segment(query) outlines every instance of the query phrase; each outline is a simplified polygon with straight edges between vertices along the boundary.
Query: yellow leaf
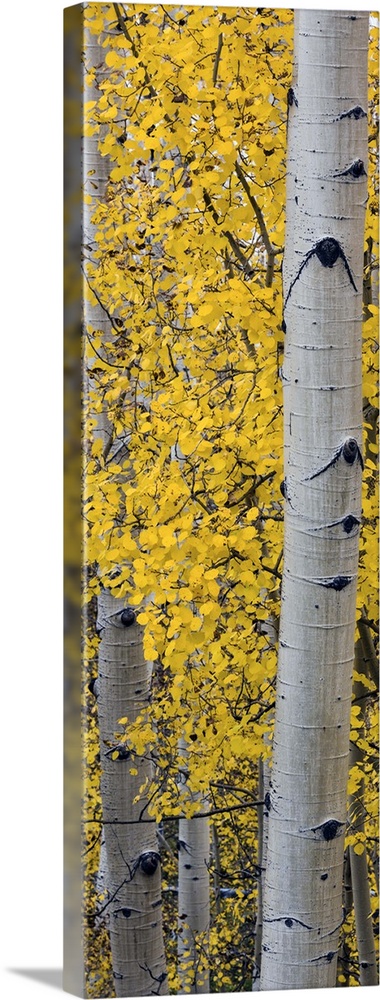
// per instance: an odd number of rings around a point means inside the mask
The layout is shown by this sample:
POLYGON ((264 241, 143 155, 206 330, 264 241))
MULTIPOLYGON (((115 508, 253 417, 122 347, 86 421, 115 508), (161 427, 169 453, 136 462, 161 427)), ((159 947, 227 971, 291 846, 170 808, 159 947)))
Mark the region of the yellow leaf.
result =
POLYGON ((365 845, 362 843, 358 843, 354 845, 354 853, 358 855, 362 855, 364 853, 365 849, 365 845))

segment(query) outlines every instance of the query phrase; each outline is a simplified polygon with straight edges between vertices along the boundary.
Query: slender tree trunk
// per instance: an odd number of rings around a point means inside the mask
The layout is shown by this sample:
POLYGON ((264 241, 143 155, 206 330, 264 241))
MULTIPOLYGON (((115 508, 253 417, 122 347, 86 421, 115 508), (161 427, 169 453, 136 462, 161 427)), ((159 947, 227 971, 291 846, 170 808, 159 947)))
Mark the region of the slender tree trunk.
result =
POLYGON ((364 671, 376 686, 377 690, 379 690, 379 662, 374 643, 368 626, 363 620, 359 619, 358 623, 358 627, 361 643, 361 655, 364 671))
POLYGON ((284 307, 285 539, 276 712, 270 799, 268 847, 264 897, 261 990, 335 986, 342 907, 342 880, 350 722, 362 468, 361 423, 361 302, 367 158, 367 61, 368 15, 361 12, 297 10, 295 33, 296 70, 289 96, 288 149, 287 234, 284 267, 284 307))
POLYGON ((220 900, 220 871, 221 869, 219 837, 216 825, 212 823, 212 850, 214 869, 215 867, 213 882, 214 887, 215 911, 216 915, 219 915, 221 907, 220 900))
MULTIPOLYGON (((343 930, 341 935, 337 963, 337 986, 341 988, 349 987, 351 958, 351 951, 349 938, 343 930)), ((350 858, 349 847, 344 851, 343 876, 343 890, 342 894, 343 910, 343 915, 345 922, 351 912, 353 904, 352 883, 351 877, 350 858)))
MULTIPOLYGON (((255 942, 252 984, 252 991, 261 991, 261 965, 263 930, 263 903, 267 860, 269 807, 270 803, 271 771, 269 758, 267 756, 259 761, 258 784, 258 797, 260 804, 257 809, 258 825, 258 865, 259 869, 257 913, 255 931, 255 942)), ((268 638, 269 645, 274 647, 278 644, 279 622, 278 618, 271 617, 263 624, 262 631, 268 638)), ((268 747, 269 739, 267 734, 263 739, 268 747)))
POLYGON ((265 796, 267 791, 269 791, 269 768, 268 761, 260 759, 259 764, 258 799, 261 804, 257 807, 258 829, 258 865, 260 872, 258 880, 258 894, 257 913, 255 931, 255 939, 254 964, 252 982, 252 991, 260 991, 260 985, 262 944, 263 918, 263 898, 267 849, 268 829, 268 811, 265 805, 265 796))
MULTIPOLYGON (((181 984, 181 992, 187 993, 202 994, 209 993, 208 941, 210 922, 210 886, 209 882, 210 832, 208 818, 199 818, 179 819, 178 852, 178 972, 181 984)), ((202 811, 207 809, 207 802, 204 797, 188 792, 190 800, 201 802, 202 811)), ((186 747, 183 741, 180 748, 181 757, 186 757, 186 747)), ((182 782, 182 794, 186 787, 186 778, 182 782)))
POLYGON ((152 766, 148 751, 144 756, 131 758, 123 738, 124 726, 118 724, 118 719, 127 717, 132 724, 150 701, 151 669, 143 657, 142 628, 134 624, 128 624, 129 614, 124 603, 103 591, 99 599, 98 624, 102 637, 99 655, 99 693, 98 702, 102 771, 101 792, 108 875, 107 886, 111 944, 116 996, 165 995, 167 987, 161 918, 161 893, 160 862, 155 821, 150 821, 145 809, 147 796, 139 798, 139 791, 146 782, 148 788, 152 778, 152 766), (128 642, 124 636, 128 628, 128 642))

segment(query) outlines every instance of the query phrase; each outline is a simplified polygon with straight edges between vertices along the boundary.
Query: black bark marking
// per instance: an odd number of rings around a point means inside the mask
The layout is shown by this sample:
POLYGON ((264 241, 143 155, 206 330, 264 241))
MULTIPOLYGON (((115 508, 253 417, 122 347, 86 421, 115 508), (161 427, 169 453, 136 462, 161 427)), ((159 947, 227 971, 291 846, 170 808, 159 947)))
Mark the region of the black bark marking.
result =
POLYGON ((324 881, 328 878, 328 873, 325 873, 321 875, 321 880, 324 881))
POLYGON ((318 833, 319 837, 324 840, 329 841, 334 839, 340 829, 345 826, 345 823, 339 821, 332 819, 314 828, 312 828, 313 832, 318 833))
POLYGON ((344 532, 348 534, 352 531, 353 527, 360 524, 359 520, 356 516, 352 515, 347 515, 343 520, 342 524, 344 532))
POLYGON ((335 528, 342 524, 343 532, 344 530, 348 536, 350 532, 356 526, 360 525, 360 519, 353 514, 346 514, 345 517, 339 517, 337 521, 331 521, 327 524, 320 524, 313 528, 313 531, 323 531, 327 528, 335 528))
POLYGON ((131 607, 127 606, 126 607, 104 619, 105 624, 101 624, 97 629, 99 635, 102 629, 103 630, 106 624, 118 628, 124 628, 135 624, 138 611, 136 613, 131 607))
POLYGON ((118 749, 118 756, 115 760, 126 760, 130 758, 130 752, 125 745, 122 745, 116 749, 118 749))
POLYGON ((155 976, 150 969, 146 963, 144 966, 139 965, 142 970, 147 972, 152 980, 154 982, 158 984, 158 990, 154 990, 151 986, 151 995, 159 995, 161 986, 166 980, 166 972, 160 972, 159 976, 155 976))
POLYGON ((128 608, 123 609, 120 615, 120 621, 124 627, 128 627, 132 625, 136 622, 136 615, 132 608, 126 607, 128 608))
POLYGON ((116 916, 116 918, 119 913, 122 914, 127 920, 131 915, 132 911, 131 909, 126 907, 123 907, 114 912, 114 916, 116 916))
POLYGON ((318 957, 311 960, 311 962, 322 962, 331 963, 331 962, 337 953, 337 952, 332 951, 322 955, 318 956, 318 957))
POLYGON ((334 239, 328 237, 319 242, 315 247, 311 254, 315 253, 323 267, 332 268, 341 255, 341 249, 339 243, 334 239))
POLYGON ((338 575, 335 577, 312 581, 319 584, 327 589, 333 589, 336 591, 341 591, 352 582, 353 576, 349 577, 349 576, 338 575))
POLYGON ((284 921, 285 925, 290 929, 295 923, 307 929, 311 930, 312 928, 311 926, 306 924, 302 921, 296 918, 289 917, 285 917, 281 916, 276 918, 266 918, 265 921, 267 923, 280 922, 284 921))
POLYGON ((116 744, 112 746, 105 752, 104 756, 108 757, 117 752, 117 757, 114 758, 115 761, 120 760, 125 760, 129 759, 131 755, 124 742, 119 744, 116 744))
POLYGON ((191 852, 188 845, 182 840, 178 840, 177 843, 177 847, 178 851, 184 850, 186 853, 190 854, 191 852))
POLYGON ((288 91, 287 97, 287 101, 288 107, 289 108, 294 105, 298 108, 298 100, 294 90, 291 86, 288 91))
POLYGON ((360 450, 357 443, 356 439, 352 438, 347 438, 342 447, 342 453, 344 458, 347 463, 351 465, 355 462, 358 457, 363 471, 364 465, 360 450))
POLYGON ((99 682, 97 677, 93 678, 92 678, 88 685, 88 688, 90 692, 96 700, 97 700, 99 693, 99 682))
POLYGON ((359 178, 362 176, 367 176, 363 161, 361 159, 357 159, 345 170, 334 174, 334 177, 338 177, 351 176, 355 179, 359 178))
POLYGON ((353 465, 356 459, 359 461, 362 471, 364 470, 364 462, 358 445, 356 439, 348 437, 338 449, 332 459, 324 466, 311 475, 307 477, 305 481, 310 481, 317 477, 331 467, 333 467, 342 455, 348 464, 353 465))
POLYGON ((141 854, 139 858, 138 863, 142 872, 146 875, 150 877, 156 872, 160 859, 159 853, 152 851, 148 851, 141 854))
POLYGON ((339 117, 333 120, 336 121, 342 120, 346 118, 358 120, 368 116, 361 106, 357 105, 356 106, 347 111, 342 113, 339 117))
POLYGON ((293 288, 310 259, 315 256, 319 260, 323 267, 331 269, 340 258, 342 260, 352 286, 357 293, 357 289, 346 256, 339 242, 332 237, 326 237, 321 240, 308 252, 288 290, 284 305, 284 311, 293 288))
POLYGON ((264 799, 264 804, 265 806, 268 811, 269 812, 271 808, 271 804, 270 793, 268 792, 266 792, 264 799))

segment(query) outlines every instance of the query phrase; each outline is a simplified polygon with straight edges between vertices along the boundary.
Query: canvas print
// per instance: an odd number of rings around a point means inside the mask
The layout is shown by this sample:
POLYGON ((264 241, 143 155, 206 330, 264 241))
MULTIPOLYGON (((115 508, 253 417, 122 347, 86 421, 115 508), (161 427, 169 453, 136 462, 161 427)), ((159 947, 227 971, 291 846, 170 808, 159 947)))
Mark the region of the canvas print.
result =
POLYGON ((377 533, 378 211, 378 12, 168 4, 88 3, 65 10, 66 190, 66 614, 65 989, 86 997, 138 997, 375 986, 378 982, 378 596, 377 533))

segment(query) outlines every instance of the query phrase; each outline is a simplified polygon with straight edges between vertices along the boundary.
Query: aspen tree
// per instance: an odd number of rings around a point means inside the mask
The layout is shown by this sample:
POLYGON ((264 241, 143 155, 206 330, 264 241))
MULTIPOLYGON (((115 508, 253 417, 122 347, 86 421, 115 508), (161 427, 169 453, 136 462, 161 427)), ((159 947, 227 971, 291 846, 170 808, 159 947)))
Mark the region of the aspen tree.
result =
POLYGON ((368 15, 363 12, 297 10, 295 38, 295 71, 289 96, 288 143, 287 230, 283 277, 285 346, 283 371, 285 444, 285 539, 276 712, 270 797, 268 848, 264 898, 261 990, 334 986, 342 909, 342 882, 356 601, 356 588, 361 505, 362 447, 361 333, 364 220, 367 189, 367 61, 368 15))

